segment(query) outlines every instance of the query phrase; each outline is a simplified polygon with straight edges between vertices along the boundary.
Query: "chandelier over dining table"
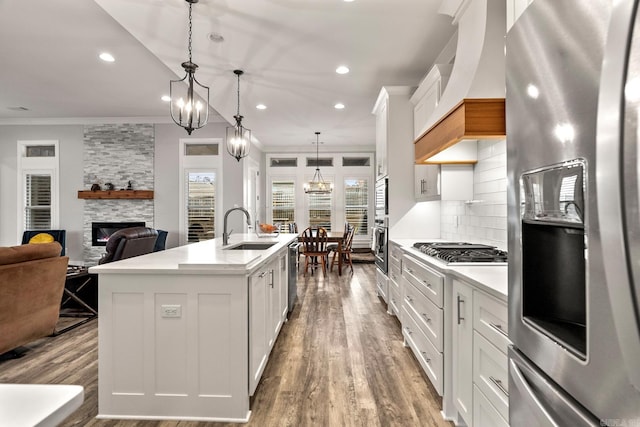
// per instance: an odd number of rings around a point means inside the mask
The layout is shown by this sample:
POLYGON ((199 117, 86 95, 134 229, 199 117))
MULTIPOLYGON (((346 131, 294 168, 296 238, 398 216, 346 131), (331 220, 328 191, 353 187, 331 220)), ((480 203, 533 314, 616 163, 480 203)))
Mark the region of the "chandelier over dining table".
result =
POLYGON ((200 0, 185 0, 189 5, 188 24, 188 61, 181 64, 186 73, 182 79, 170 81, 170 110, 171 116, 174 122, 185 129, 190 136, 193 130, 201 128, 205 126, 208 120, 209 104, 209 88, 199 83, 195 77, 195 73, 198 67, 192 60, 192 5, 200 0), (200 98, 198 92, 202 95, 200 98))
POLYGON ((304 185, 304 189, 305 193, 310 194, 330 194, 332 191, 332 184, 328 182, 324 181, 319 168, 319 151, 318 151, 320 143, 319 138, 320 132, 315 132, 316 136, 316 169, 312 180, 304 185))

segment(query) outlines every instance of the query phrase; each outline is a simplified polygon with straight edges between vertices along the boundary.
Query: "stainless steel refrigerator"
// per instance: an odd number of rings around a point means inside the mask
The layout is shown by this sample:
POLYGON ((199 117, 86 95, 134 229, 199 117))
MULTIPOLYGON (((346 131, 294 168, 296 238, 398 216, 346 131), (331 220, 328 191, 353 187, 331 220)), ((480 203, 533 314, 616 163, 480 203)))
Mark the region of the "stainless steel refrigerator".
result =
POLYGON ((509 337, 513 345, 509 351, 509 420, 512 426, 640 426, 640 207, 638 118, 640 114, 640 23, 635 0, 534 0, 508 33, 506 46, 509 288, 509 337))

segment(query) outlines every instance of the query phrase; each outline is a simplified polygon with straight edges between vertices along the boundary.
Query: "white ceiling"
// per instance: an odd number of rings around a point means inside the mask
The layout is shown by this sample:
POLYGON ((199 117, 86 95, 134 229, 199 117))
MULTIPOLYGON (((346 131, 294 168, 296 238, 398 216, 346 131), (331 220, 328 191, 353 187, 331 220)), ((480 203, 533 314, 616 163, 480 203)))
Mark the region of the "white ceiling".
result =
MULTIPOLYGON (((211 106, 229 122, 236 112, 236 77, 231 70, 242 69, 240 106, 245 124, 265 147, 310 145, 315 139, 314 131, 322 132, 321 139, 329 145, 374 145, 375 123, 371 110, 382 85, 417 85, 456 30, 449 16, 436 13, 442 0, 356 0, 350 3, 339 0, 200 0, 193 8, 193 61, 199 65, 196 78, 211 89, 211 106), (341 64, 349 65, 351 73, 339 76, 334 70, 341 64), (224 43, 215 43, 208 39, 210 32, 224 36, 224 43), (333 109, 336 101, 346 104, 345 110, 333 109), (262 102, 269 107, 261 111, 254 107, 262 102)), ((0 0, 0 123, 79 122, 102 118, 148 117, 169 121, 168 105, 160 100, 161 95, 168 94, 169 80, 185 74, 179 64, 187 60, 187 3, 183 0, 0 0), (108 51, 116 57, 116 63, 105 63, 96 58, 101 51, 108 51), (14 111, 10 107, 27 107, 29 111, 14 111)))

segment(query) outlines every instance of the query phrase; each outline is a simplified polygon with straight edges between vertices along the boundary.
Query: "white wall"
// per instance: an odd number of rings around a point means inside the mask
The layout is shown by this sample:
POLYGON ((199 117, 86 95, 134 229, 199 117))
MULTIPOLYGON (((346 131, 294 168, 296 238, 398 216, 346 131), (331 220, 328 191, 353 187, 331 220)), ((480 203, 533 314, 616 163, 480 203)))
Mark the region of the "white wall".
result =
MULTIPOLYGON (((60 156, 60 227, 67 230, 67 253, 70 258, 70 263, 82 263, 83 251, 83 200, 77 198, 77 191, 83 189, 83 125, 0 125, 0 246, 8 246, 20 244, 18 237, 23 231, 18 229, 17 212, 17 140, 59 140, 60 156)), ((173 247, 177 245, 179 224, 178 216, 179 178, 178 153, 179 139, 188 137, 185 130, 173 124, 155 124, 155 138, 154 227, 169 231, 166 247, 173 247)), ((223 158, 223 211, 243 203, 242 164, 227 154, 223 144, 220 151, 223 158)), ((193 138, 224 138, 226 123, 211 123, 191 134, 193 138)), ((229 227, 241 231, 243 218, 237 215, 229 217, 229 227)), ((261 151, 253 147, 252 156, 263 157, 261 151)))
POLYGON ((474 243, 487 244, 495 246, 503 250, 507 250, 507 209, 506 192, 507 188, 506 167, 506 140, 478 140, 478 162, 474 168, 474 203, 466 203, 462 201, 441 201, 441 238, 454 241, 468 241, 474 243))
POLYGON ((22 230, 18 230, 17 207, 18 200, 17 189, 17 140, 59 140, 60 168, 60 228, 67 230, 66 243, 67 253, 70 257, 70 262, 82 261, 83 223, 83 201, 77 198, 77 191, 83 188, 83 126, 77 125, 36 125, 32 126, 14 125, 2 125, 0 129, 0 246, 11 246, 21 243, 22 230))

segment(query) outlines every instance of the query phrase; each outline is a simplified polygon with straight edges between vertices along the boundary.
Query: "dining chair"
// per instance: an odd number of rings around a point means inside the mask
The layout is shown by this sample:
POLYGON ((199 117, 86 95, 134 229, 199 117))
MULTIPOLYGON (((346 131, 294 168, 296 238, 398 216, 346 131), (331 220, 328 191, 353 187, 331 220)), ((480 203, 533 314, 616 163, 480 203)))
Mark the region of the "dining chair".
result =
MULTIPOLYGON (((352 247, 353 239, 358 228, 350 225, 348 229, 346 237, 343 240, 342 246, 343 266, 344 268, 344 262, 348 262, 350 266, 351 271, 353 274, 353 267, 351 253, 352 255, 352 247)), ((339 252, 336 249, 333 254, 333 255, 330 267, 330 271, 332 271, 336 258, 339 252)))
MULTIPOLYGON (((310 263, 317 264, 318 259, 322 266, 324 276, 326 276, 326 264, 328 260, 327 239, 328 239, 326 229, 321 227, 317 229, 313 229, 310 227, 303 231, 302 236, 305 260, 304 276, 305 277, 310 263)), ((312 267, 312 275, 313 273, 313 265, 312 267)))
MULTIPOLYGON (((350 228, 351 226, 348 221, 345 221, 344 225, 343 238, 343 244, 345 240, 346 241, 347 236, 350 228)), ((328 244, 327 249, 329 253, 333 251, 337 251, 338 245, 338 243, 333 243, 333 242, 328 244)))

